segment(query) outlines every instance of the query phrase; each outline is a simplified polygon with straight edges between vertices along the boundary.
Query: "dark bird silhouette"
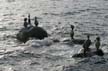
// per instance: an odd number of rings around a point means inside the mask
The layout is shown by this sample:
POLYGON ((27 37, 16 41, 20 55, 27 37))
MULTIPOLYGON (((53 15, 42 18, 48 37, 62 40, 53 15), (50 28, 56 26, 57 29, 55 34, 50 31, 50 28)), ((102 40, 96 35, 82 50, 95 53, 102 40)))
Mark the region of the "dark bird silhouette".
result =
POLYGON ((70 32, 71 39, 74 39, 74 27, 75 26, 71 25, 71 34, 70 32))
POLYGON ((28 25, 27 18, 24 18, 24 26, 26 29, 28 25))
POLYGON ((30 14, 28 14, 28 23, 31 27, 31 21, 30 14))
POLYGON ((97 37, 96 39, 95 46, 97 50, 99 50, 100 44, 100 37, 97 37))
POLYGON ((39 23, 38 24, 37 17, 34 18, 34 23, 36 27, 37 27, 39 23))
POLYGON ((90 50, 89 45, 90 47, 91 43, 90 37, 91 36, 87 35, 87 41, 86 39, 83 45, 84 51, 84 55, 86 55, 86 52, 90 50))

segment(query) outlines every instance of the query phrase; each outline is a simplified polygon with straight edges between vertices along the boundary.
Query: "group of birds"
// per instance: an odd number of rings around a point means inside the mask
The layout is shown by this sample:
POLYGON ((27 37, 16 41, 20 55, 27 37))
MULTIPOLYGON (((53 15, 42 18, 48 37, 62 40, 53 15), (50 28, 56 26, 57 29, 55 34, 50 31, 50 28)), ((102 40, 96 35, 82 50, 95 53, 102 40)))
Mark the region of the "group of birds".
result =
MULTIPOLYGON (((89 50, 90 52, 90 48, 89 48, 92 43, 90 39, 90 35, 87 35, 87 38, 84 42, 82 46, 84 50, 83 52, 85 56, 89 50)), ((97 52, 100 51, 100 37, 98 37, 100 36, 96 37, 95 44, 96 50, 97 52)), ((71 25, 71 31, 70 35, 72 40, 76 40, 74 38, 74 25, 71 25)))
MULTIPOLYGON (((28 14, 28 18, 24 18, 24 27, 27 28, 27 27, 32 26, 30 16, 30 14, 28 14)), ((34 25, 37 27, 39 23, 38 24, 37 17, 35 17, 34 20, 34 25)))
MULTIPOLYGON (((84 40, 83 43, 82 48, 83 46, 84 52, 83 52, 85 56, 87 52, 90 51, 90 48, 89 48, 91 44, 92 43, 90 39, 90 35, 87 35, 87 40, 84 40)), ((28 14, 28 18, 24 18, 24 26, 23 24, 24 28, 30 28, 32 26, 33 28, 33 25, 31 23, 30 14, 28 14)), ((101 50, 100 49, 100 37, 96 37, 96 39, 95 46, 97 51, 101 50)), ((78 42, 81 40, 76 41, 78 40, 75 41, 74 36, 74 27, 75 29, 74 25, 71 25, 71 31, 70 36, 73 41, 78 42)), ((39 23, 38 24, 37 17, 34 18, 34 23, 35 27, 37 27, 39 23)))

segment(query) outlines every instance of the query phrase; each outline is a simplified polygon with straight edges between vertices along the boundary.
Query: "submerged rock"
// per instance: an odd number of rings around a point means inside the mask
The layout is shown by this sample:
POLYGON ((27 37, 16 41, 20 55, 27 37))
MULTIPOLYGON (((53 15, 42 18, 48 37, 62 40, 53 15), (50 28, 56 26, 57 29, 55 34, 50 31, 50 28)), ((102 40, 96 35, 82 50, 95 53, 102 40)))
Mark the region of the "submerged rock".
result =
POLYGON ((46 38, 44 37, 48 37, 48 34, 47 33, 43 28, 39 27, 30 27, 26 28, 22 28, 18 33, 16 36, 16 38, 20 41, 25 43, 25 42, 29 40, 29 38, 33 38, 40 39, 40 40, 46 38))
POLYGON ((81 39, 74 39, 71 41, 75 44, 83 44, 85 40, 81 39))
POLYGON ((63 42, 70 45, 76 44, 81 45, 86 41, 83 39, 72 39, 72 40, 69 38, 65 38, 60 41, 63 42))

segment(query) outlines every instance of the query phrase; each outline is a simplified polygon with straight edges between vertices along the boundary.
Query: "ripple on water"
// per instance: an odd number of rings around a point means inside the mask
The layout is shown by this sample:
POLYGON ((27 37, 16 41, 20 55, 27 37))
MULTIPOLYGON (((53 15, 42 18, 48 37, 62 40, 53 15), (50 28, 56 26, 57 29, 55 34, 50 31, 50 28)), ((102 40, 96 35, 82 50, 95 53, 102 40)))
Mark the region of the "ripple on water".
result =
MULTIPOLYGON (((75 38, 77 38, 86 39, 85 35, 89 34, 93 36, 91 38, 94 40, 97 35, 101 36, 101 41, 106 45, 102 45, 102 49, 107 53, 108 51, 107 46, 108 48, 107 41, 108 43, 107 37, 108 35, 107 26, 108 28, 107 21, 108 16, 107 11, 108 11, 107 6, 107 0, 92 0, 94 1, 88 0, 70 0, 72 1, 64 0, 18 0, 20 1, 14 0, 5 0, 4 2, 0 0, 1 17, 0 24, 0 50, 0 70, 5 71, 3 70, 9 71, 7 70, 14 71, 14 69, 18 69, 18 71, 45 71, 62 71, 64 70, 61 70, 64 65, 66 66, 71 65, 67 70, 65 69, 64 71, 81 71, 91 71, 89 70, 93 69, 93 71, 97 70, 93 68, 101 67, 101 66, 106 68, 104 63, 100 64, 98 61, 95 65, 96 60, 101 62, 101 58, 98 57, 90 58, 81 59, 80 58, 78 62, 76 58, 74 62, 73 61, 72 63, 73 58, 71 58, 72 55, 78 52, 81 47, 82 49, 82 45, 72 45, 66 44, 60 39, 66 38, 70 38, 70 34, 69 34, 71 30, 70 28, 70 24, 76 25, 75 26, 75 38), (29 40, 26 44, 20 44, 15 42, 15 35, 23 25, 23 18, 27 16, 28 12, 29 14, 30 12, 33 23, 34 22, 33 18, 34 16, 38 16, 39 26, 44 27, 50 34, 50 35, 47 39, 46 37, 44 40, 37 40, 33 39, 29 40), (78 64, 74 64, 75 61, 78 64), (6 39, 5 40, 1 39, 2 38, 6 39), (48 38, 50 37, 52 37, 52 38, 48 38), (81 61, 83 62, 79 62, 79 61, 81 61), (61 69, 59 69, 60 66, 61 69), (57 23, 60 22, 59 24, 57 23)), ((105 57, 107 61, 108 57, 106 53, 105 57)), ((108 64, 106 61, 106 66, 108 66, 108 64)), ((65 42, 69 41, 66 39, 65 42)), ((90 47, 94 47, 94 44, 93 46, 90 47)))

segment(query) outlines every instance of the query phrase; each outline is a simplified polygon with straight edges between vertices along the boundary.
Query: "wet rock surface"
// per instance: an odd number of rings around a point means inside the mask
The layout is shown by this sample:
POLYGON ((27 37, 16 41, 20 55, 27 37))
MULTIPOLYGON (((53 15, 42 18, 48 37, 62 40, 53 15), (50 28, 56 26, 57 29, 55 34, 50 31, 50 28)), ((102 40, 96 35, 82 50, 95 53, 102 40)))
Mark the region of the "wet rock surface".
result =
POLYGON ((45 39, 43 38, 48 37, 48 33, 42 28, 40 27, 27 27, 29 28, 24 28, 20 30, 18 34, 16 36, 18 40, 25 43, 26 42, 30 39, 29 38, 41 39, 45 39))

